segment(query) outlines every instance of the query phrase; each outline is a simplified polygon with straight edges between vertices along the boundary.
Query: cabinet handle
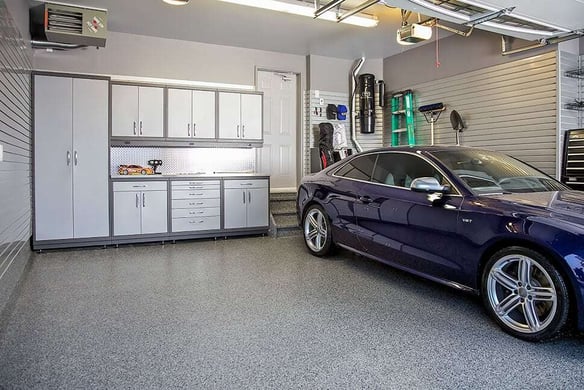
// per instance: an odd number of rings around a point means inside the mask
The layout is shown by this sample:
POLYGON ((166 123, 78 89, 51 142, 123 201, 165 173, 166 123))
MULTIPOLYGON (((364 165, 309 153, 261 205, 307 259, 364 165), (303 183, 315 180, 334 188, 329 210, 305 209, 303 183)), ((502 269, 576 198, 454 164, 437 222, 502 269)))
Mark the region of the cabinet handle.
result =
POLYGON ((196 123, 193 123, 193 136, 196 136, 196 123))
POLYGON ((133 121, 133 135, 134 135, 138 134, 136 132, 136 121, 133 121))
POLYGON ((139 208, 139 195, 140 194, 136 193, 136 208, 139 208))
POLYGON ((146 188, 146 185, 134 185, 131 187, 136 188, 146 188))
POLYGON ((189 189, 201 189, 204 187, 202 186, 190 186, 189 189))
POLYGON ((146 207, 145 197, 145 193, 142 193, 142 207, 146 207))
POLYGON ((242 192, 243 198, 243 202, 245 205, 246 202, 245 191, 242 192))
POLYGON ((78 164, 78 153, 76 150, 74 153, 74 165, 77 166, 78 164))
POLYGON ((142 121, 139 122, 140 126, 139 131, 140 135, 143 135, 142 126, 142 121))
POLYGON ((190 206, 197 205, 202 205, 205 203, 201 202, 197 202, 195 203, 189 203, 190 206))
POLYGON ((248 191, 248 202, 250 205, 252 200, 251 197, 251 191, 248 191))
POLYGON ((187 132, 189 137, 191 136, 190 129, 190 123, 188 123, 187 126, 187 132))
POLYGON ((196 224, 205 222, 202 220, 198 220, 200 221, 189 221, 189 224, 196 224))
POLYGON ((202 193, 189 193, 189 196, 201 196, 204 194, 202 193))
POLYGON ((237 125, 237 138, 240 138, 240 125, 237 125))
POLYGON ((188 213, 192 215, 200 214, 204 214, 204 212, 202 211, 198 211, 196 212, 192 211, 188 213))
POLYGON ((247 183, 240 183, 240 186, 251 186, 254 184, 249 182, 247 183))
POLYGON ((242 125, 242 138, 245 138, 245 125, 242 125))
POLYGON ((69 166, 71 162, 71 155, 70 151, 67 151, 66 156, 67 166, 69 166))

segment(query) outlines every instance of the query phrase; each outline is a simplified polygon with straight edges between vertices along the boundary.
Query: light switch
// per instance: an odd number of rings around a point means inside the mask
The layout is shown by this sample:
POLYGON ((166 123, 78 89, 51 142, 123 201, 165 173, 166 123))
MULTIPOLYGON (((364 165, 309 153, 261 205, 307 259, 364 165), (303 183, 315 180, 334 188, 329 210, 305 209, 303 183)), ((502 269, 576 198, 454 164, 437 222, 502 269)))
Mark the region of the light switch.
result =
POLYGON ((0 162, 4 161, 3 160, 3 145, 0 144, 0 162))

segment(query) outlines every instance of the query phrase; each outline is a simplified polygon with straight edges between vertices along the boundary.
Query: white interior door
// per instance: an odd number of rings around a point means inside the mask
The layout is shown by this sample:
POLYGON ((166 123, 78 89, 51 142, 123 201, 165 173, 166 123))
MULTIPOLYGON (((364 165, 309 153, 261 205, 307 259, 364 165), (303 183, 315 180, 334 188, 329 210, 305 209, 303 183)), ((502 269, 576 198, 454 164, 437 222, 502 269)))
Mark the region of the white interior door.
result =
POLYGON ((258 71, 258 90, 264 91, 264 140, 263 147, 257 150, 258 172, 267 173, 271 176, 270 186, 271 192, 296 191, 297 183, 297 130, 297 78, 295 74, 288 74, 266 71, 258 71))

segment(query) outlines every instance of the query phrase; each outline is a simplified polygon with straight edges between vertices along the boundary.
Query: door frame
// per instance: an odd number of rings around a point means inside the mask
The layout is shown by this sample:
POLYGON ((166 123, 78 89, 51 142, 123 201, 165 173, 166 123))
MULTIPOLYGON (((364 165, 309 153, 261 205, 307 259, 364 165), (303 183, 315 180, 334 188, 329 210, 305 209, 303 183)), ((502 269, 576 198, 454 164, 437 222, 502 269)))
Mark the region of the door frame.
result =
POLYGON ((297 72, 290 70, 284 70, 265 67, 260 67, 256 66, 254 73, 254 84, 257 91, 258 89, 258 72, 265 72, 280 73, 296 77, 296 187, 299 184, 302 177, 303 159, 304 151, 303 153, 302 130, 302 90, 301 86, 302 76, 301 72, 297 72))

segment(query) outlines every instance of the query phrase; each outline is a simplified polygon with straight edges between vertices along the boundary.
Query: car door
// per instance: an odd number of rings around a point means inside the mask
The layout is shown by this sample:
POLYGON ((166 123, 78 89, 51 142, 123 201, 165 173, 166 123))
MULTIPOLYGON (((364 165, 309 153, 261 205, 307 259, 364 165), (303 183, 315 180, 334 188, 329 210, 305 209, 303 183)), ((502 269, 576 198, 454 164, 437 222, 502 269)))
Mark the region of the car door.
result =
POLYGON ((356 216, 355 211, 359 212, 359 208, 362 207, 362 203, 359 199, 359 193, 362 186, 370 180, 375 163, 376 158, 376 154, 366 154, 351 159, 334 172, 331 178, 331 188, 327 198, 326 208, 328 216, 334 216, 332 220, 333 230, 333 235, 335 242, 349 246, 359 251, 363 250, 359 238, 363 233, 356 221, 356 216))
POLYGON ((379 152, 371 180, 362 186, 357 197, 360 203, 356 209, 357 223, 361 232, 360 237, 362 246, 371 255, 381 260, 394 263, 422 273, 453 280, 459 279, 455 274, 462 273, 457 261, 457 221, 462 199, 456 192, 446 195, 439 202, 430 202, 426 193, 415 192, 410 189, 411 182, 418 177, 435 177, 444 184, 448 184, 443 174, 429 162, 416 154, 404 152, 379 152))

